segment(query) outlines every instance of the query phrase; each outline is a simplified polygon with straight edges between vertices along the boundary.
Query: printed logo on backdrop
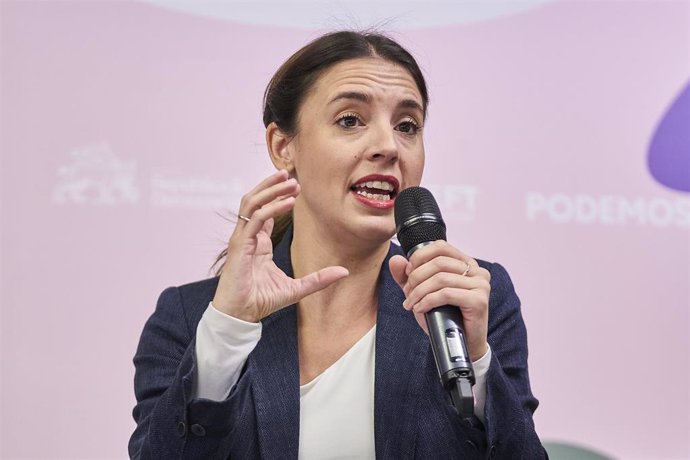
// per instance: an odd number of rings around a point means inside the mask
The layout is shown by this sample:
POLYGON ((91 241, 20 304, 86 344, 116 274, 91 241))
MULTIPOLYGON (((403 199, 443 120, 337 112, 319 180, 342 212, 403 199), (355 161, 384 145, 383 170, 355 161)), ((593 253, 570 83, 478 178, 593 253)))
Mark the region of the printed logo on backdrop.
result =
MULTIPOLYGON (((527 220, 545 219, 557 223, 624 225, 632 224, 659 227, 671 227, 690 228, 690 198, 680 197, 673 199, 658 197, 649 198, 614 195, 593 196, 586 194, 571 195, 560 193, 548 193, 529 192, 525 195, 527 220)), ((650 142, 647 161, 649 172, 655 181, 671 189, 682 192, 690 192, 690 83, 688 83, 663 116, 650 142)))
POLYGON ((139 189, 136 183, 136 164, 131 161, 124 161, 116 157, 108 143, 100 143, 73 149, 69 154, 70 161, 66 164, 59 167, 57 171, 57 181, 52 194, 52 201, 57 204, 65 204, 96 205, 109 206, 123 204, 134 204, 138 202, 140 197, 139 189))
POLYGON ((144 199, 140 190, 149 190, 147 202, 151 207, 170 208, 196 208, 214 210, 225 209, 239 202, 247 187, 239 181, 217 179, 201 176, 193 176, 173 171, 154 172, 147 178, 138 177, 136 162, 123 160, 117 156, 108 142, 97 143, 73 149, 69 154, 69 161, 58 168, 56 173, 57 179, 50 198, 54 204, 65 205, 111 206, 140 204, 144 199))
POLYGON ((586 194, 576 194, 527 192, 526 197, 526 213, 528 221, 534 221, 542 219, 561 224, 644 225, 658 227, 671 227, 690 228, 690 200, 681 198, 676 199, 632 197, 617 195, 607 195, 597 196, 586 194))
MULTIPOLYGON (((100 206, 126 205, 137 204, 144 200, 141 190, 148 190, 148 204, 153 207, 164 208, 193 208, 214 210, 225 209, 238 203, 250 186, 236 179, 222 179, 191 175, 172 170, 153 171, 148 178, 138 178, 136 162, 119 159, 107 141, 73 149, 69 154, 70 162, 58 168, 56 185, 53 190, 52 201, 57 204, 70 204, 100 206)), ((426 186, 431 190, 444 214, 445 220, 473 221, 477 210, 478 188, 472 185, 432 185, 426 186)))
POLYGON ((197 176, 190 176, 177 172, 161 172, 152 174, 150 184, 150 204, 155 207, 180 208, 223 209, 233 206, 237 206, 246 190, 244 185, 237 181, 220 180, 197 176))
POLYGON ((467 222, 474 221, 476 215, 479 191, 477 187, 472 185, 455 185, 451 184, 445 185, 425 185, 432 193, 438 204, 445 221, 456 221, 467 222))
POLYGON ((650 143, 648 155, 648 165, 651 175, 661 184, 672 189, 685 192, 690 192, 690 81, 672 103, 660 122, 650 143))

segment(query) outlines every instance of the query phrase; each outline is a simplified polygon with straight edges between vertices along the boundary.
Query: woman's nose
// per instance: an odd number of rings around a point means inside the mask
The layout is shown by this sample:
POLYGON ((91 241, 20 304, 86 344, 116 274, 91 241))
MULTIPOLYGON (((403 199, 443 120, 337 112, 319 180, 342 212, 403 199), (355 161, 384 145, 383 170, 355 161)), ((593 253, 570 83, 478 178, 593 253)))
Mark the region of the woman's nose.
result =
POLYGON ((367 157, 371 160, 397 160, 398 156, 398 148, 394 128, 387 124, 382 124, 378 126, 374 126, 370 131, 372 135, 371 144, 367 157))

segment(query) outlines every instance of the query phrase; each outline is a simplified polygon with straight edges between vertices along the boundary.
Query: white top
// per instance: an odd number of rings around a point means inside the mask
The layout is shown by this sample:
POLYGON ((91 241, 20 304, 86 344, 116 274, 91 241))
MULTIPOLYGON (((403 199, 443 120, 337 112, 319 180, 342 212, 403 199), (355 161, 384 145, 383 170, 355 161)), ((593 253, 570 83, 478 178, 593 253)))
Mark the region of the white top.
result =
POLYGON ((374 385, 375 335, 376 325, 338 360, 312 381, 300 387, 300 426, 299 459, 375 459, 374 422, 374 385))
MULTIPOLYGON (((375 326, 337 361, 312 381, 300 387, 300 422, 299 457, 305 459, 375 459, 374 428, 374 400, 375 326)), ((222 313, 209 304, 197 327, 195 352, 197 368, 193 397, 220 401, 225 399, 236 382, 247 358, 261 338, 262 323, 250 323, 222 313)), ((491 349, 485 355, 473 364, 476 382, 473 388, 475 400, 474 414, 483 422, 486 393, 486 376, 491 360, 491 349)))

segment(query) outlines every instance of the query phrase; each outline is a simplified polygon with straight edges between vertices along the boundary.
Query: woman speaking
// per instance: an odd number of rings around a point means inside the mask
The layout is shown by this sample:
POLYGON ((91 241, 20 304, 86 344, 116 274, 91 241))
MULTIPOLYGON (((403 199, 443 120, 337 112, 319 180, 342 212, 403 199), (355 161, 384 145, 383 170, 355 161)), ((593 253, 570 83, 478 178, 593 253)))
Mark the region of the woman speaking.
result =
POLYGON ((216 278, 165 290, 144 329, 135 358, 136 428, 128 445, 131 458, 335 459, 542 458, 546 455, 535 432, 532 417, 538 401, 532 396, 528 377, 526 332, 510 277, 500 265, 473 259, 442 239, 417 249, 408 260, 391 240, 396 228, 392 209, 400 191, 420 184, 425 160, 423 134, 428 98, 424 77, 413 57, 395 41, 376 33, 336 32, 320 37, 291 56, 274 75, 265 92, 263 118, 269 155, 277 171, 242 197, 237 220, 216 278), (474 368, 474 416, 467 419, 458 416, 441 385, 426 329, 425 312, 448 304, 461 310, 467 349, 474 368))

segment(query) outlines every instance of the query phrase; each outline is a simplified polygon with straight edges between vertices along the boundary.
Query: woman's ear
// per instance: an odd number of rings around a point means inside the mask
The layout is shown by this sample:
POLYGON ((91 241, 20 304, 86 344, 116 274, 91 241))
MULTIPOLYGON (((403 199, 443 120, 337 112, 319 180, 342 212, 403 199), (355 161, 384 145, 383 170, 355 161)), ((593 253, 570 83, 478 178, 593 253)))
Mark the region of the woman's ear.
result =
POLYGON ((277 169, 286 169, 291 175, 294 171, 294 166, 290 144, 293 138, 286 134, 277 126, 275 122, 271 122, 266 129, 266 141, 270 157, 272 162, 277 169))

